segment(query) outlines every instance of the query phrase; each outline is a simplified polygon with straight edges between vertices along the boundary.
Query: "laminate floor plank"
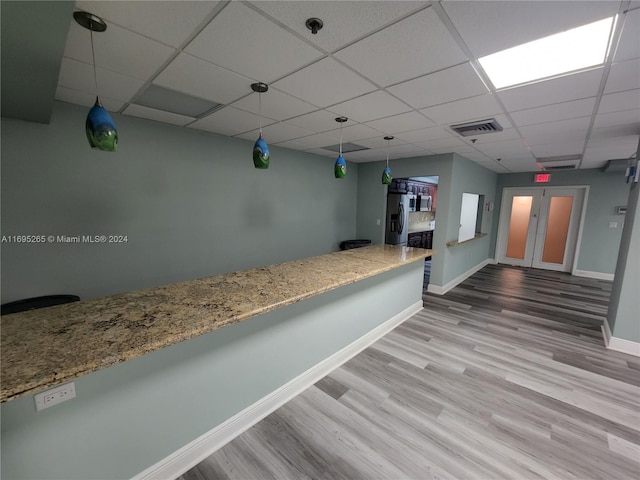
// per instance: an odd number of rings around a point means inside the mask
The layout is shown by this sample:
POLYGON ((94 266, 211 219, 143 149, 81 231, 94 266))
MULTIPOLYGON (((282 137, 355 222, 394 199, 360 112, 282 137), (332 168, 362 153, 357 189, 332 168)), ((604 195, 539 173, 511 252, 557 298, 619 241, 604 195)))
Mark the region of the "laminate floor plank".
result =
POLYGON ((488 480, 591 479, 640 480, 640 359, 604 348, 601 330, 607 311, 612 282, 576 277, 563 273, 490 264, 443 296, 424 293, 424 309, 181 476, 179 480, 345 479, 488 480))

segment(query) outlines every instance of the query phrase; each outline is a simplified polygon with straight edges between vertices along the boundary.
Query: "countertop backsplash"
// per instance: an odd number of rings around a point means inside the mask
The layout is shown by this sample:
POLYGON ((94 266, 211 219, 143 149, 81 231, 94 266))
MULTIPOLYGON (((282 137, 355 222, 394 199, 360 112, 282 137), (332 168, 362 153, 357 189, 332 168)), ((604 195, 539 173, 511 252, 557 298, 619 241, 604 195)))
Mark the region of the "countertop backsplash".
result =
POLYGON ((413 232, 433 230, 435 227, 435 212, 431 211, 423 211, 419 212, 409 212, 409 232, 413 232))

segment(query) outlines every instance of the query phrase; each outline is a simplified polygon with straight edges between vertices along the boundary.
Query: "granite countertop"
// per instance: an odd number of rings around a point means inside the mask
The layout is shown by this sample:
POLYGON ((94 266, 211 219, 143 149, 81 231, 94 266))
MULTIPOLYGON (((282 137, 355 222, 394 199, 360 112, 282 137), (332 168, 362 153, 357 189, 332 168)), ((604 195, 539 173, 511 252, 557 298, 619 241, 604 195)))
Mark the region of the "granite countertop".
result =
POLYGON ((435 253, 431 250, 385 245, 375 245, 320 256, 143 290, 8 315, 0 317, 1 347, 2 357, 0 403, 75 379, 81 376, 143 355, 331 290, 423 259, 435 253))
POLYGON ((432 231, 435 229, 433 228, 426 228, 422 226, 418 226, 416 227, 410 227, 408 230, 408 234, 417 233, 428 231, 432 231))

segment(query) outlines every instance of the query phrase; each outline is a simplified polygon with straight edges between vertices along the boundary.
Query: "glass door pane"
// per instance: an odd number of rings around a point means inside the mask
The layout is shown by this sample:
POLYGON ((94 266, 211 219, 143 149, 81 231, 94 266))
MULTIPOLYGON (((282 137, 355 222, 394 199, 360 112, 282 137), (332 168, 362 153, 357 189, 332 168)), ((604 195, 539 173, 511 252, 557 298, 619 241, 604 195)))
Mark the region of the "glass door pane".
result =
POLYGON ((573 204, 573 196, 552 196, 550 200, 549 210, 542 257, 542 262, 549 263, 563 264, 571 215, 573 204))
POLYGON ((512 202, 506 253, 506 257, 520 259, 524 259, 525 255, 529 230, 530 217, 533 200, 533 196, 514 196, 512 202))

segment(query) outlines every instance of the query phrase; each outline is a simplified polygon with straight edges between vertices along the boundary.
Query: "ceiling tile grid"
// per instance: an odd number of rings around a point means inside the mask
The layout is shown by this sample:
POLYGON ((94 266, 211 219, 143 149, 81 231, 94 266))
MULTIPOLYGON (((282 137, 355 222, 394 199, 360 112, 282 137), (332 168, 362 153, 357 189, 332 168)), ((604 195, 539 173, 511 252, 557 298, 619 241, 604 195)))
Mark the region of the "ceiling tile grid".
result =
POLYGON ((468 60, 432 7, 428 8, 407 18, 336 53, 335 57, 359 71, 379 85, 387 86, 450 67, 468 60))
MULTIPOLYGON (((384 136, 392 134, 396 157, 455 152, 497 172, 537 169, 532 157, 584 153, 583 169, 605 162, 607 155, 632 155, 640 132, 640 8, 632 4, 620 19, 623 27, 612 55, 604 66, 496 91, 481 70, 476 71, 478 57, 623 12, 626 1, 444 1, 435 4, 425 1, 253 1, 248 2, 138 1, 78 1, 75 7, 102 16, 108 24, 107 32, 94 35, 99 96, 108 110, 175 125, 254 140, 261 120, 268 143, 331 157, 335 154, 320 148, 339 142, 339 128, 335 116, 348 116, 342 139, 371 149, 349 154, 353 161, 373 161, 387 154, 384 136), (142 99, 156 85, 155 97, 172 91, 224 105, 211 113, 165 111, 142 99), (495 118, 504 129, 500 132, 462 138, 449 125, 495 118), (262 95, 261 119, 257 98, 250 86, 255 81, 269 82, 270 89, 262 95), (303 23, 310 17, 322 18, 325 26, 314 36, 303 23)), ((54 98, 88 107, 96 98, 89 33, 71 19, 54 98)), ((172 105, 167 96, 161 105, 172 105)))

